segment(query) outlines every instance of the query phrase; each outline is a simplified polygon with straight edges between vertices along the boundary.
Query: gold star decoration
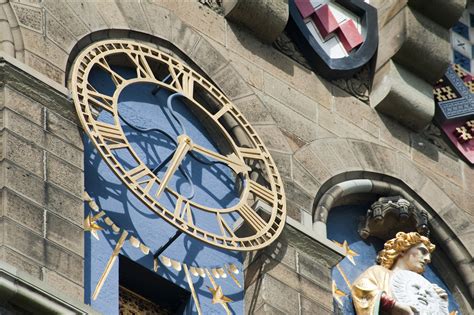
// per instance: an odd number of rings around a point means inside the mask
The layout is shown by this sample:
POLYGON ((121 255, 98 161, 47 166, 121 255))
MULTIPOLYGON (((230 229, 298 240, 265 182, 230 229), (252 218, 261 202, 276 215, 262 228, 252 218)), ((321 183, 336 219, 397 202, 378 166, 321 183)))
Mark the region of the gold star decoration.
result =
POLYGON ((213 297, 212 300, 212 304, 222 304, 224 305, 232 301, 231 299, 223 295, 222 287, 218 285, 216 288, 216 289, 209 287, 208 288, 211 293, 213 297))
POLYGON ((342 291, 338 289, 336 284, 334 280, 332 282, 332 294, 334 299, 342 306, 343 306, 343 303, 341 299, 343 297, 347 295, 342 291))
POLYGON ((454 310, 450 312, 449 315, 458 315, 458 311, 454 310))
POLYGON ((95 222, 106 213, 102 212, 101 212, 95 216, 92 216, 91 212, 85 219, 84 222, 84 230, 87 231, 91 232, 92 235, 98 240, 99 240, 99 235, 98 237, 97 231, 103 230, 104 229, 95 222))
POLYGON ((351 249, 350 248, 348 243, 345 239, 344 242, 342 244, 336 241, 333 241, 336 245, 344 249, 345 253, 345 255, 353 265, 356 265, 354 258, 354 256, 358 256, 360 255, 351 249))

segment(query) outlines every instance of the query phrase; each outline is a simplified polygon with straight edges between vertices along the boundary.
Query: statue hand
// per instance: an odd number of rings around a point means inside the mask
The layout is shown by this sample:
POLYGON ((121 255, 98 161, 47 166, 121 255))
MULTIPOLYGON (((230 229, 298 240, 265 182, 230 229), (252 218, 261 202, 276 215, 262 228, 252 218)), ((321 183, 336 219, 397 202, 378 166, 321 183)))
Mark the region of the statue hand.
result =
POLYGON ((436 293, 437 293, 439 297, 445 300, 449 299, 448 298, 448 295, 445 290, 438 286, 439 285, 433 284, 434 289, 436 293))
POLYGON ((418 314, 418 312, 415 307, 405 304, 397 302, 396 302, 392 310, 391 315, 413 315, 418 314))

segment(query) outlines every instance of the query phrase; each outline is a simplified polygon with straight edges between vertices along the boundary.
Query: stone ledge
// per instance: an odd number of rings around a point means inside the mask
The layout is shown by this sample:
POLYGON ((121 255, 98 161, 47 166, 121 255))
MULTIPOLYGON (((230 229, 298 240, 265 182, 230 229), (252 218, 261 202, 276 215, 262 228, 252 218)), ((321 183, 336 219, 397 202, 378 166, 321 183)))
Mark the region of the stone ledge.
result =
POLYGON ((18 305, 25 309, 34 313, 72 314, 99 314, 89 306, 84 304, 80 301, 74 300, 66 296, 61 292, 39 280, 19 270, 12 266, 0 261, 0 295, 2 301, 18 305))
POLYGON ((1 52, 0 53, 0 85, 6 85, 10 86, 22 94, 27 95, 31 98, 64 117, 72 121, 77 122, 77 117, 71 101, 71 96, 68 89, 35 70, 27 65, 1 52))

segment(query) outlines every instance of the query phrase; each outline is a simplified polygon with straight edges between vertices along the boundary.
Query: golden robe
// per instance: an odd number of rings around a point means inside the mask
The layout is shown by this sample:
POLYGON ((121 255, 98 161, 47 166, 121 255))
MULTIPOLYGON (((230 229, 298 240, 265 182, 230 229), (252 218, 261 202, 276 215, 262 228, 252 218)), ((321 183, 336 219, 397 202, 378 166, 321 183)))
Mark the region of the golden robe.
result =
POLYGON ((393 272, 387 268, 377 265, 376 265, 369 268, 358 277, 353 284, 351 290, 354 305, 357 315, 371 315, 384 314, 384 312, 379 312, 381 295, 384 293, 393 298, 390 287, 390 281, 393 272))

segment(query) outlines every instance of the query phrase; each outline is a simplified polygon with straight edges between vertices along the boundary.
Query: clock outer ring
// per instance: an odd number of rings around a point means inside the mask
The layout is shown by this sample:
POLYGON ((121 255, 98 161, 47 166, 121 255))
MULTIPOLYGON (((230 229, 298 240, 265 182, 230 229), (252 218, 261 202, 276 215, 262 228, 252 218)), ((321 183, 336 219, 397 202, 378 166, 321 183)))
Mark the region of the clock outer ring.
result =
MULTIPOLYGON (((216 88, 208 81, 190 68, 174 58, 154 48, 129 40, 107 40, 94 43, 85 49, 76 59, 73 66, 71 82, 72 95, 79 119, 84 130, 106 163, 128 188, 151 210, 175 227, 191 236, 211 245, 228 250, 245 251, 257 250, 266 247, 276 239, 282 231, 286 220, 286 202, 282 182, 275 164, 263 142, 237 108, 216 88), (130 183, 124 176, 125 172, 123 168, 110 151, 102 137, 95 127, 95 122, 84 92, 89 72, 99 58, 116 53, 125 53, 122 51, 133 48, 140 53, 147 52, 147 56, 153 58, 159 57, 164 58, 174 65, 179 65, 189 73, 199 79, 201 83, 213 88, 207 91, 217 99, 224 100, 226 106, 231 106, 232 110, 228 112, 236 119, 232 112, 239 116, 237 120, 255 147, 260 149, 265 158, 263 159, 275 196, 271 216, 264 228, 253 235, 236 239, 225 235, 220 235, 206 231, 194 225, 186 225, 185 220, 174 217, 171 211, 160 205, 155 201, 155 207, 149 204, 152 197, 144 195, 140 189, 130 187, 130 183)), ((124 87, 119 85, 114 92, 114 119, 119 127, 116 102, 119 98, 116 92, 124 87)), ((128 149, 137 160, 141 162, 130 145, 128 149)), ((242 199, 237 205, 229 209, 237 208, 246 202, 242 199)), ((228 141, 236 148, 233 139, 229 137, 228 141)), ((171 189, 165 188, 174 195, 180 195, 171 189)), ((168 85, 167 89, 182 92, 168 85)), ((246 196, 249 187, 246 187, 242 196, 246 196)), ((222 125, 218 124, 220 130, 226 130, 222 125)), ((159 79, 154 82, 161 85, 159 79)), ((195 103, 193 99, 187 99, 195 103)), ((218 209, 212 212, 218 213, 218 209)), ((161 58, 159 62, 164 62, 161 58)))

